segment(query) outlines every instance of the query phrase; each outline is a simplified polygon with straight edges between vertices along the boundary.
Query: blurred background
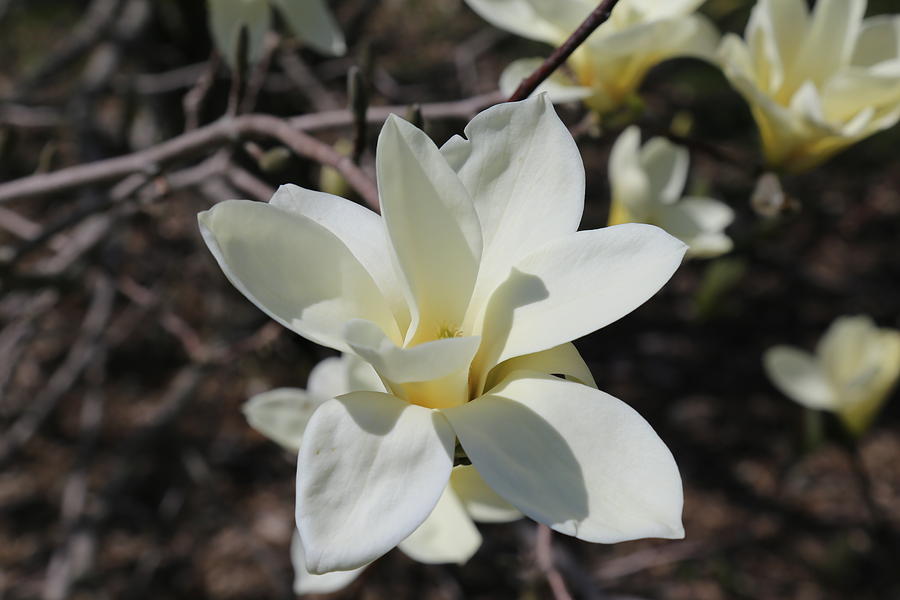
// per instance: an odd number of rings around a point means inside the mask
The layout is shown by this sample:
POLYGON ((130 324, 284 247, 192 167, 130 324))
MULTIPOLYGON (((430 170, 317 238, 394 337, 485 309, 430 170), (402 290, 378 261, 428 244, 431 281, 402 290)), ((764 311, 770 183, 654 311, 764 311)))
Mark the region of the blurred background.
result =
MULTIPOLYGON (((0 599, 122 598, 291 598, 292 573, 288 548, 293 527, 295 459, 248 427, 240 406, 251 395, 278 386, 304 387, 308 371, 329 353, 272 323, 229 284, 200 239, 195 215, 217 201, 237 197, 266 199, 277 185, 289 182, 354 196, 338 177, 268 141, 214 145, 163 166, 148 163, 143 176, 0 203, 0 599)), ((671 130, 674 123, 693 140, 688 190, 725 200, 736 212, 733 252, 718 260, 686 262, 665 289, 634 313, 577 343, 602 389, 629 403, 651 423, 676 456, 685 486, 685 541, 636 541, 606 547, 554 535, 555 560, 574 597, 604 599, 900 599, 900 407, 896 391, 854 454, 829 415, 817 419, 773 388, 762 370, 761 355, 770 345, 787 343, 811 350, 829 323, 842 314, 869 314, 880 326, 900 327, 900 128, 876 134, 810 173, 782 179, 787 201, 764 210, 749 201, 760 171, 755 126, 746 105, 716 68, 696 60, 674 60, 652 69, 642 88, 643 106, 597 126, 578 105, 558 108, 579 141, 588 177, 584 228, 604 227, 610 203, 606 167, 610 147, 621 129, 634 120, 647 137, 671 130)), ((0 182, 141 150, 214 120, 226 112, 232 77, 213 53, 204 3, 196 0, 0 0, 0 182)), ((323 58, 287 35, 270 37, 264 66, 246 74, 245 108, 285 117, 329 111, 335 122, 315 125, 314 136, 341 149, 353 144, 345 82, 351 65, 361 68, 372 107, 424 105, 426 131, 440 144, 489 101, 502 68, 517 57, 548 55, 550 48, 491 28, 459 0, 337 0, 331 4, 349 43, 345 58, 323 58), (448 109, 427 104, 469 99, 448 109)), ((481 525, 485 543, 466 566, 422 565, 392 551, 335 598, 551 598, 535 553, 535 524, 481 525)), ((744 0, 709 0, 702 9, 724 31, 742 32, 752 3, 744 0)), ((896 0, 870 0, 868 14, 900 11, 896 0)), ((362 164, 371 166, 379 124, 372 123, 362 164)))

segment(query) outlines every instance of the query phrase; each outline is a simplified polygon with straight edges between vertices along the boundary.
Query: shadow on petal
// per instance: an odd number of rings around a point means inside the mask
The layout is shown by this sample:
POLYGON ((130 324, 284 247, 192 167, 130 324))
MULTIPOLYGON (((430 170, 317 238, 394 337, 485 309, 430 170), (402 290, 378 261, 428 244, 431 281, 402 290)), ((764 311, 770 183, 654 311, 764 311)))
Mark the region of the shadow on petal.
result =
POLYGON ((561 533, 577 536, 579 524, 589 516, 588 494, 582 468, 569 444, 553 425, 522 403, 493 394, 445 412, 473 464, 492 489, 532 519, 547 524, 561 533))
POLYGON ((487 373, 497 364, 499 358, 505 347, 514 323, 516 310, 524 306, 542 301, 549 297, 549 291, 540 277, 512 268, 508 277, 493 293, 485 311, 482 333, 482 345, 474 361, 481 374, 478 391, 482 390, 487 373))

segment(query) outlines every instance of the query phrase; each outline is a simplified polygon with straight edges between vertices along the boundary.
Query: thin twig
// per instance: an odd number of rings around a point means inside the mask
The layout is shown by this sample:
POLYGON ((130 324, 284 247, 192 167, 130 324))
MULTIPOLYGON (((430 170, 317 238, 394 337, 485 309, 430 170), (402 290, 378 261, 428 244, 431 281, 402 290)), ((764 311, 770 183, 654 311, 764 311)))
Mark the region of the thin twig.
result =
POLYGON ((220 59, 218 53, 214 52, 206 63, 201 75, 195 79, 196 83, 191 88, 184 96, 182 102, 185 118, 185 130, 190 131, 199 127, 200 119, 200 111, 209 91, 214 83, 216 74, 220 65, 220 59))
POLYGON ((255 199, 261 201, 267 201, 271 198, 275 191, 270 185, 235 163, 231 162, 225 170, 225 175, 229 182, 241 191, 246 193, 255 199))
POLYGON ((241 100, 238 113, 243 114, 251 112, 255 107, 259 94, 262 89, 270 69, 273 56, 279 46, 281 39, 276 33, 269 32, 265 37, 262 57, 257 62, 250 71, 245 88, 243 97, 241 100))
POLYGON ((509 102, 524 100, 561 65, 565 62, 574 51, 602 24, 608 20, 618 0, 603 0, 588 16, 566 41, 553 52, 531 75, 525 79, 508 99, 509 102))
POLYGON ((287 78, 309 101, 317 111, 326 111, 335 109, 341 105, 321 82, 307 65, 302 61, 296 49, 285 47, 278 54, 279 65, 287 78))
POLYGON ((537 524, 536 538, 535 543, 535 556, 537 565, 546 578, 552 593, 555 600, 572 600, 572 597, 561 574, 557 568, 553 557, 552 540, 552 532, 550 528, 543 524, 537 524))
POLYGON ((84 371, 96 357, 101 347, 101 339, 112 313, 115 290, 112 284, 106 276, 98 274, 93 279, 93 295, 78 337, 71 347, 63 363, 53 374, 46 385, 35 397, 29 406, 29 410, 13 424, 0 441, 0 464, 4 463, 18 450, 31 439, 65 393, 69 391, 84 371))

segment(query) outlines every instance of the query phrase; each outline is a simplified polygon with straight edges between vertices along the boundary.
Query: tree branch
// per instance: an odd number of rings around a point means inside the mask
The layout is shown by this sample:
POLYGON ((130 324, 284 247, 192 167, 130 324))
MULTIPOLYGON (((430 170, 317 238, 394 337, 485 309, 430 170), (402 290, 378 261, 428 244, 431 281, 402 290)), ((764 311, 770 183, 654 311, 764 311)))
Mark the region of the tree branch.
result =
POLYGON ((566 41, 560 46, 527 78, 523 81, 507 101, 510 102, 524 100, 562 64, 566 61, 573 52, 602 24, 608 20, 618 0, 603 0, 588 16, 566 41))

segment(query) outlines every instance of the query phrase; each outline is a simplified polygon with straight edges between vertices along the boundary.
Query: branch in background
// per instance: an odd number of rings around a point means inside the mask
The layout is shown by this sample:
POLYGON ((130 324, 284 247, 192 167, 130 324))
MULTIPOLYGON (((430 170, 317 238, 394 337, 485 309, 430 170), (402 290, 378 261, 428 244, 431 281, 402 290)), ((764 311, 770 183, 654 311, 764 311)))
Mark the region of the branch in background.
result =
POLYGON ((565 62, 574 51, 602 24, 608 20, 618 0, 603 0, 588 16, 566 41, 560 46, 527 78, 523 81, 507 101, 510 102, 524 100, 561 65, 565 62))
POLYGON ((215 77, 220 65, 220 58, 217 52, 214 52, 206 63, 200 76, 196 78, 196 83, 191 88, 183 97, 182 103, 185 116, 185 130, 190 131, 199 127, 200 119, 200 111, 204 101, 215 80, 215 77))
POLYGON ((255 107, 259 94, 263 87, 271 65, 273 57, 281 42, 281 37, 274 33, 270 32, 265 37, 263 48, 263 55, 249 72, 243 96, 238 110, 239 114, 243 114, 251 112, 255 107))
POLYGON ((47 384, 29 403, 27 410, 4 434, 0 447, 0 464, 4 464, 25 444, 31 439, 59 401, 74 385, 84 371, 102 351, 102 336, 111 317, 115 295, 115 288, 107 277, 98 273, 93 278, 93 295, 78 337, 72 345, 64 361, 48 380, 47 384))
POLYGON ((71 34, 60 42, 49 57, 31 74, 21 83, 13 94, 14 98, 22 98, 28 95, 37 87, 64 69, 78 61, 99 42, 112 26, 118 16, 121 0, 93 0, 86 10, 84 18, 74 27, 71 34))
POLYGON ((537 565, 546 578, 555 600, 572 600, 572 597, 562 576, 556 566, 553 555, 552 542, 552 531, 548 526, 539 523, 536 527, 535 556, 537 565))
POLYGON ((153 176, 167 163, 246 138, 275 138, 300 156, 337 169, 371 207, 378 209, 377 189, 368 175, 347 158, 342 156, 329 146, 298 130, 288 121, 267 115, 250 114, 231 118, 225 118, 142 151, 119 157, 76 166, 50 173, 30 176, 0 185, 0 203, 15 199, 70 191, 75 188, 117 180, 136 173, 143 173, 153 176))

